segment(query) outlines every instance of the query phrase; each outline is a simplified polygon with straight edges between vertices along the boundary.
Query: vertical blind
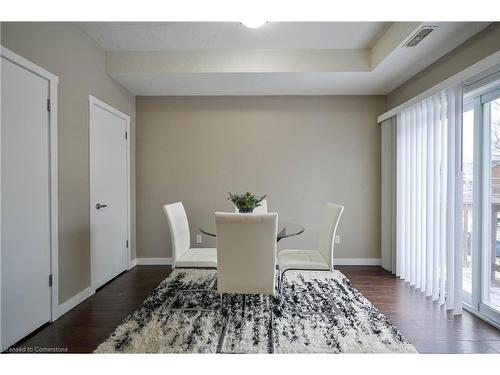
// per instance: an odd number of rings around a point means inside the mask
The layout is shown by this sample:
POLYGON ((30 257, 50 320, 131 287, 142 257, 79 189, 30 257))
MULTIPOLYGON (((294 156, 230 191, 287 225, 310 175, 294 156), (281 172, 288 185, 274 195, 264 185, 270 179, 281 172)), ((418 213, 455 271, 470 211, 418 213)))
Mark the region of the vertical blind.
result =
POLYGON ((396 126, 396 235, 395 274, 442 304, 446 304, 446 309, 454 309, 454 313, 460 313, 462 306, 462 250, 461 235, 462 213, 461 142, 462 96, 462 85, 458 85, 430 97, 397 114, 396 126))
POLYGON ((394 274, 396 271, 396 175, 395 171, 396 167, 396 118, 392 117, 385 120, 381 123, 381 220, 381 266, 394 274))

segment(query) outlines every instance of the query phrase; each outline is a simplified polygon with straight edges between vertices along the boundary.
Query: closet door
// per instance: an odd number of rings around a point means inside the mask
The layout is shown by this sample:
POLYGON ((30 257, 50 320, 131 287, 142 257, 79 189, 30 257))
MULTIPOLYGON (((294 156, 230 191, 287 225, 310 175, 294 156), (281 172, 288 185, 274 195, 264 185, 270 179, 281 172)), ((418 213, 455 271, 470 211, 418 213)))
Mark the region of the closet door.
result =
POLYGON ((3 57, 1 61, 1 209, 1 344, 4 349, 13 344, 51 319, 51 288, 49 284, 49 276, 51 272, 50 233, 50 221, 49 114, 46 101, 49 97, 49 81, 3 57))
POLYGON ((90 196, 91 248, 92 286, 97 289, 127 269, 128 247, 128 187, 127 180, 128 176, 127 147, 128 138, 126 134, 129 117, 103 102, 91 96, 90 101, 90 196))

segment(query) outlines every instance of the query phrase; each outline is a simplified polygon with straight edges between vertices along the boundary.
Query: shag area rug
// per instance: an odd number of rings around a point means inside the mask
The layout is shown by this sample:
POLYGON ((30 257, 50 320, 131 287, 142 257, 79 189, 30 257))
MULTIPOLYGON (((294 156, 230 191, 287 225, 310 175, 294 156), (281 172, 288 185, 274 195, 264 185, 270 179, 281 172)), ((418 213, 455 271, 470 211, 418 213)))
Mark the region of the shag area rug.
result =
POLYGON ((404 338, 395 326, 352 286, 347 278, 338 271, 288 271, 285 276, 280 297, 272 297, 260 295, 225 295, 223 300, 217 290, 217 275, 215 270, 193 269, 176 269, 155 290, 149 298, 112 333, 110 337, 96 349, 95 353, 416 353, 416 348, 404 338))

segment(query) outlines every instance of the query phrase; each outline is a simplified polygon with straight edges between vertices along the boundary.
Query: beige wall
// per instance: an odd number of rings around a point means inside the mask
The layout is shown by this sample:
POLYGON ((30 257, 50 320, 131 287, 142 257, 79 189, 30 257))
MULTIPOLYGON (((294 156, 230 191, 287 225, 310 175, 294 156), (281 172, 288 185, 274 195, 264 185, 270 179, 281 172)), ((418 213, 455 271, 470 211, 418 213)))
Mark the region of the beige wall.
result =
MULTIPOLYGON (((380 258, 380 134, 375 117, 384 110, 385 98, 381 96, 301 96, 295 97, 137 97, 137 157, 136 161, 137 183, 137 257, 171 257, 169 230, 161 208, 162 204, 179 201, 184 203, 190 222, 193 245, 200 224, 212 218, 215 210, 233 210, 227 199, 227 191, 249 191, 268 195, 269 209, 279 213, 280 219, 304 224, 305 234, 280 241, 279 248, 316 248, 321 207, 327 202, 338 202, 346 207, 339 229, 342 241, 334 257, 347 258, 380 258)), ((215 246, 215 240, 204 236, 202 246, 215 246)))
POLYGON ((437 61, 416 75, 394 90, 387 97, 387 105, 386 109, 389 110, 410 99, 459 72, 482 59, 500 50, 500 22, 495 22, 437 61))
POLYGON ((135 97, 109 77, 105 71, 105 52, 86 34, 75 25, 52 23, 1 23, 1 41, 2 45, 53 73, 59 76, 58 98, 59 102, 58 122, 59 176, 59 297, 60 304, 90 285, 89 178, 89 137, 88 96, 91 94, 131 116, 131 128, 134 129, 135 119, 135 97))

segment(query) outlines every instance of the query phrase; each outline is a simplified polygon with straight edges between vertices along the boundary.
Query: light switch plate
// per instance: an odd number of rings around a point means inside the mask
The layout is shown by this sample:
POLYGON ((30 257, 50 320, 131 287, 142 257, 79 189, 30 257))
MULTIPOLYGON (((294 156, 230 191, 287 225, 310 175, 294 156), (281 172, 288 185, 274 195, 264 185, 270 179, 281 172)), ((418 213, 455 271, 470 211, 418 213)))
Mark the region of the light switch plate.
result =
POLYGON ((202 243, 202 236, 199 234, 197 234, 196 237, 196 243, 202 243))
POLYGON ((341 242, 341 240, 340 235, 336 235, 335 238, 335 244, 340 244, 341 242))

